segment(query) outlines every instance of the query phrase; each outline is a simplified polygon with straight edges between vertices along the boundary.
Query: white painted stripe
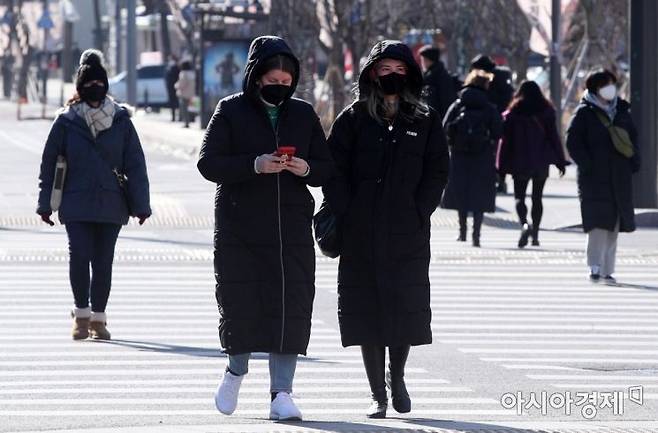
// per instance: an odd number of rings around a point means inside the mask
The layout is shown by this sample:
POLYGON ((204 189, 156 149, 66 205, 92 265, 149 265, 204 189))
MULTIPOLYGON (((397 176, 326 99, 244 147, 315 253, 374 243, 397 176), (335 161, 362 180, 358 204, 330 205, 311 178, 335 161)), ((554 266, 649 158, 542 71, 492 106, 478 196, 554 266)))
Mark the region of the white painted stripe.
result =
MULTIPOLYGON (((543 323, 583 323, 597 322, 614 323, 658 323, 658 317, 652 318, 638 318, 634 316, 624 317, 604 317, 600 318, 584 317, 575 317, 571 316, 563 317, 558 316, 550 317, 523 317, 497 316, 476 316, 467 318, 472 322, 494 322, 498 323, 503 322, 543 323)), ((439 316, 432 319, 433 322, 453 322, 457 319, 454 317, 443 317, 439 316)))
MULTIPOLYGON (((161 379, 157 377, 150 379, 141 378, 127 379, 94 379, 94 384, 100 386, 126 386, 131 387, 139 385, 174 385, 178 386, 189 385, 212 386, 214 390, 219 382, 222 373, 218 370, 217 374, 212 377, 204 379, 161 379)), ((10 380, 0 381, 0 387, 4 388, 11 387, 24 387, 74 385, 89 385, 89 379, 48 380, 38 379, 31 380, 10 380)), ((365 376, 349 378, 344 377, 318 378, 310 378, 301 376, 294 379, 295 385, 342 384, 348 384, 369 385, 365 376)), ((452 383, 446 379, 405 377, 405 383, 410 384, 426 385, 431 384, 447 384, 452 383)), ((270 385, 270 377, 254 377, 250 368, 250 373, 245 378, 243 383, 247 385, 270 385)))
POLYGON ((434 314, 439 317, 456 316, 454 317, 470 316, 474 316, 478 318, 495 318, 506 317, 512 315, 515 317, 531 317, 544 316, 562 320, 565 316, 592 317, 606 319, 617 316, 627 315, 631 317, 655 317, 658 313, 658 307, 654 311, 644 312, 631 311, 627 312, 616 309, 611 312, 605 312, 579 311, 575 312, 571 310, 567 311, 548 311, 544 310, 538 311, 527 311, 510 313, 509 311, 473 310, 463 310, 459 311, 451 310, 433 310, 434 314))
POLYGON ((602 349, 525 349, 493 348, 460 348, 459 351, 465 353, 475 353, 479 354, 490 353, 521 354, 569 354, 614 355, 658 355, 658 350, 636 350, 626 349, 622 350, 602 349))
POLYGON ((605 357, 595 358, 577 358, 557 357, 551 358, 547 357, 529 358, 492 357, 481 357, 480 360, 487 362, 554 362, 558 363, 563 362, 599 363, 613 363, 636 364, 658 364, 658 359, 643 359, 621 358, 609 358, 605 357))
POLYGON ((563 371, 582 371, 582 369, 575 367, 559 366, 553 365, 531 364, 503 364, 502 367, 512 370, 540 370, 563 371))
MULTIPOLYGON (((161 341, 139 342, 122 341, 120 347, 126 347, 134 350, 159 351, 175 353, 183 353, 193 351, 206 350, 221 353, 217 336, 204 339, 190 338, 169 339, 161 341), (208 346, 211 342, 216 344, 208 346)), ((106 352, 117 350, 118 346, 111 343, 107 343, 97 340, 74 341, 69 339, 52 344, 52 340, 46 337, 42 339, 44 343, 22 343, 20 337, 15 337, 19 342, 10 341, 2 343, 3 347, 12 348, 12 350, 29 348, 44 349, 63 349, 69 352, 74 351, 85 353, 91 350, 102 350, 106 352)), ((324 349, 333 349, 339 352, 349 352, 360 353, 358 347, 353 346, 344 348, 337 342, 321 342, 325 340, 339 340, 339 337, 319 336, 314 336, 308 347, 309 353, 324 349)), ((37 354, 41 351, 32 351, 28 353, 37 354)))
POLYGON ((581 330, 584 328, 591 330, 624 330, 647 331, 658 331, 658 327, 648 326, 632 326, 614 325, 610 326, 604 325, 532 325, 525 324, 513 325, 487 324, 457 324, 445 323, 447 324, 436 325, 432 325, 432 329, 442 330, 445 329, 513 329, 527 330, 531 329, 546 330, 552 329, 571 330, 581 330))
MULTIPOLYGON (((206 374, 218 376, 223 367, 220 362, 217 362, 217 368, 203 368, 169 369, 165 368, 153 369, 148 368, 127 370, 125 369, 81 369, 33 370, 0 371, 0 377, 44 377, 96 376, 101 373, 106 376, 136 376, 197 375, 206 374)), ((335 373, 341 375, 349 373, 356 373, 363 374, 365 368, 361 367, 327 367, 309 366, 301 365, 296 368, 297 374, 330 374, 335 373)), ((265 374, 269 375, 269 368, 250 368, 250 374, 265 374)), ((404 373, 427 373, 426 369, 418 368, 406 368, 404 373)))
MULTIPOLYGON (((78 418, 82 416, 88 417, 99 416, 159 416, 217 416, 218 412, 214 410, 183 410, 179 409, 159 410, 127 409, 92 409, 86 408, 80 411, 70 410, 0 410, 0 415, 9 416, 32 417, 71 417, 78 418)), ((495 410, 475 409, 414 409, 414 414, 418 416, 434 416, 441 415, 446 416, 450 415, 455 416, 516 416, 516 411, 500 409, 495 410)), ((307 417, 311 415, 352 415, 356 413, 360 413, 358 409, 304 409, 303 414, 307 417)), ((254 409, 252 410, 237 410, 232 416, 256 416, 267 419, 268 409, 254 409)))
POLYGON ((471 340, 465 339, 438 339, 439 343, 459 345, 467 345, 471 344, 484 345, 538 345, 545 346, 549 345, 572 346, 605 346, 609 347, 626 346, 639 346, 658 347, 658 341, 609 341, 607 338, 602 341, 547 341, 543 339, 529 340, 497 340, 475 339, 471 340))
POLYGON ((500 332, 483 332, 479 333, 463 332, 450 332, 440 333, 438 332, 433 334, 436 337, 485 337, 489 338, 496 337, 522 337, 545 338, 561 338, 568 339, 577 338, 594 339, 598 338, 605 339, 645 339, 654 340, 658 338, 656 335, 638 334, 628 334, 616 333, 612 334, 600 333, 548 333, 500 332))
MULTIPOLYGON (((611 389, 609 388, 617 389, 621 391, 626 391, 626 387, 627 388, 634 386, 638 386, 638 382, 631 383, 630 381, 625 383, 617 384, 608 383, 610 384, 603 384, 595 383, 591 384, 575 383, 555 383, 550 385, 559 388, 565 389, 574 388, 584 388, 589 387, 597 389, 595 390, 604 389, 611 389)), ((641 385, 644 389, 658 389, 658 384, 645 384, 641 385)))
MULTIPOLYGON (((10 360, 14 358, 50 358, 61 359, 73 357, 79 357, 84 359, 97 357, 112 358, 117 357, 138 358, 174 357, 179 360, 181 357, 198 356, 202 356, 210 358, 223 359, 227 358, 218 349, 202 350, 162 350, 154 349, 142 351, 117 349, 119 350, 110 349, 106 350, 84 350, 40 351, 22 352, 12 351, 0 355, 0 359, 5 360, 10 360)), ((301 363, 312 358, 356 358, 361 359, 361 355, 360 351, 345 351, 337 349, 330 351, 309 351, 306 356, 300 355, 298 359, 301 363)), ((258 360, 257 356, 253 356, 251 360, 258 360)))
POLYGON ((439 310, 445 308, 449 308, 454 311, 464 309, 492 310, 496 311, 513 310, 516 315, 516 310, 527 311, 533 311, 537 310, 542 311, 551 310, 556 310, 560 311, 567 310, 574 310, 617 311, 643 310, 656 311, 657 307, 640 303, 633 305, 619 305, 615 303, 597 304, 588 303, 587 305, 569 305, 561 303, 534 303, 522 304, 496 303, 488 302, 483 304, 471 303, 444 303, 432 305, 433 309, 439 310))
MULTIPOLYGON (((200 405, 207 406, 212 403, 212 396, 208 398, 186 398, 182 397, 164 398, 88 398, 30 398, 24 399, 18 398, 0 399, 0 407, 26 405, 34 406, 55 405, 115 405, 119 406, 128 405, 142 405, 146 404, 161 405, 167 404, 180 405, 200 405)), ((464 397, 414 397, 414 404, 499 404, 498 400, 490 398, 464 397)), ((364 398, 337 398, 326 397, 322 398, 300 398, 295 401, 301 406, 307 405, 328 404, 344 405, 363 404, 364 398)), ((264 398, 240 398, 240 404, 258 404, 264 402, 264 398)))
POLYGON ((589 301, 611 301, 619 298, 620 303, 631 303, 658 304, 658 295, 651 293, 645 293, 630 295, 621 292, 613 295, 601 294, 595 294, 586 297, 579 294, 567 295, 553 294, 545 292, 539 292, 534 294, 525 292, 523 295, 513 296, 502 296, 493 294, 487 295, 479 295, 475 294, 471 296, 467 293, 460 295, 447 295, 443 296, 439 293, 431 297, 431 303, 447 301, 477 300, 482 302, 488 299, 503 301, 559 300, 564 300, 570 302, 576 301, 589 304, 589 301))
MULTIPOLYGON (((198 359, 182 359, 178 357, 174 359, 150 359, 144 360, 140 359, 122 360, 79 360, 69 361, 65 360, 47 361, 28 361, 24 360, 16 361, 0 361, 0 366, 7 367, 19 367, 23 368, 34 367, 70 367, 77 366, 81 367, 88 366, 102 367, 111 366, 132 366, 136 367, 143 366, 195 366, 216 365, 219 357, 210 357, 198 359)), ((329 363, 339 365, 352 364, 363 365, 362 358, 348 359, 342 359, 320 358, 321 362, 329 363)), ((248 363, 258 365, 260 364, 267 365, 270 361, 267 359, 251 359, 248 363)), ((300 357, 298 365, 302 365, 318 362, 317 360, 306 360, 300 357)), ((337 371, 341 368, 336 367, 337 371)))
MULTIPOLYGON (((89 394, 120 394, 147 394, 151 393, 160 394, 188 394, 192 393, 213 395, 217 387, 217 384, 193 387, 105 387, 101 389, 93 388, 50 388, 6 389, 0 388, 0 395, 39 395, 62 394, 70 395, 89 394)), ((339 393, 369 393, 369 388, 365 386, 339 386, 327 385, 322 387, 312 386, 294 386, 294 395, 339 393)), ((469 393, 474 391, 470 388, 462 386, 425 386, 408 384, 407 389, 413 393, 469 393)), ((239 395, 250 394, 262 394, 267 391, 262 387, 249 387, 241 386, 239 395)))
POLYGON ((531 379, 544 380, 572 380, 570 381, 579 380, 617 380, 639 382, 654 381, 658 381, 658 375, 653 376, 641 374, 639 375, 625 375, 603 374, 598 375, 586 374, 578 375, 546 374, 530 374, 526 376, 531 379))
MULTIPOLYGON (((198 319, 194 317, 182 318, 174 318, 166 319, 165 317, 159 318, 143 318, 130 316, 126 316, 115 322, 119 329, 127 325, 138 326, 141 324, 157 324, 158 328, 169 327, 184 327, 189 326, 194 327, 210 323, 215 324, 216 320, 212 320, 212 318, 198 319)), ((34 318, 30 317, 30 324, 49 324, 54 327, 57 326, 70 325, 73 319, 69 318, 64 319, 59 317, 51 318, 34 318)), ((338 330, 330 328, 313 327, 311 332, 320 334, 329 333, 338 333, 338 330)), ((20 325, 23 329, 26 324, 16 324, 16 319, 6 319, 0 318, 0 325, 6 327, 13 324, 15 326, 20 325)), ((110 319, 112 313, 108 312, 107 314, 110 319)), ((219 315, 215 318, 219 319, 219 315)))

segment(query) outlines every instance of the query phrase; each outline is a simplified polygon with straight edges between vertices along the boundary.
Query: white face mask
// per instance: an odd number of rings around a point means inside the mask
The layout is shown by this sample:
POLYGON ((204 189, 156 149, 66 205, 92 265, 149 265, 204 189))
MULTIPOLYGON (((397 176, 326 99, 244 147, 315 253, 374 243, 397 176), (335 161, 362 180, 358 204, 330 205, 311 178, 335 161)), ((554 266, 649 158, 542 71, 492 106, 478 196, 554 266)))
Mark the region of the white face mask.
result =
POLYGON ((610 84, 600 88, 598 94, 599 96, 607 101, 611 101, 615 98, 617 91, 616 87, 614 84, 610 84))

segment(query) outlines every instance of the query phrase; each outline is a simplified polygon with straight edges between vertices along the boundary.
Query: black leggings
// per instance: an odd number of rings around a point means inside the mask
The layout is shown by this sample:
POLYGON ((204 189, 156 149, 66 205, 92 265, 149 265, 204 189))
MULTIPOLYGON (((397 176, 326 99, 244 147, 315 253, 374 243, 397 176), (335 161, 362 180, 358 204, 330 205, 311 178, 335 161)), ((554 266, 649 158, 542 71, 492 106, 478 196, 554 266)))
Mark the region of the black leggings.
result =
POLYGON ((513 176, 514 186, 514 194, 516 202, 516 211, 521 224, 527 224, 527 215, 528 211, 525 204, 526 190, 529 182, 532 180, 532 208, 531 213, 533 226, 538 229, 540 225, 543 213, 543 202, 542 204, 543 191, 547 177, 527 177, 513 176))

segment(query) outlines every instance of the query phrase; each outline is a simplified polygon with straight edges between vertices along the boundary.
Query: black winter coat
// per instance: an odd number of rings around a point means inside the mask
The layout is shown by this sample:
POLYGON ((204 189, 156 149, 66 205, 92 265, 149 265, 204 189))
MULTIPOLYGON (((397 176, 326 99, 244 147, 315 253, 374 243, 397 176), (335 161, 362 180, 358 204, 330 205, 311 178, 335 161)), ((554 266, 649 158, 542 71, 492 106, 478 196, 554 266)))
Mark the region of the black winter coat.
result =
POLYGON ((462 109, 484 111, 483 115, 490 133, 491 141, 490 147, 479 153, 450 152, 450 174, 441 205, 443 208, 464 211, 495 212, 496 182, 495 156, 497 148, 497 143, 502 134, 502 119, 495 106, 488 101, 485 91, 476 87, 466 87, 459 93, 459 98, 450 108, 443 122, 444 127, 458 116, 462 109))
POLYGON ((436 61, 424 74, 424 91, 428 105, 437 111, 442 120, 449 107, 457 99, 457 93, 454 78, 450 75, 441 61, 436 61))
POLYGON ((632 140, 635 153, 633 158, 627 158, 616 151, 607 129, 596 115, 597 111, 605 115, 602 109, 583 99, 575 112, 567 131, 567 147, 571 157, 578 166, 578 185, 583 228, 586 233, 596 227, 612 231, 618 219, 621 232, 631 232, 635 230, 634 209, 632 198, 632 173, 637 172, 640 166, 640 157, 637 142, 637 133, 629 111, 630 106, 626 101, 619 99, 614 124, 627 130, 632 140))
MULTIPOLYGON (((430 216, 438 204, 447 178, 448 164, 447 146, 439 118, 432 109, 428 115, 413 121, 403 121, 399 116, 391 130, 368 115, 364 101, 358 101, 345 109, 335 121, 328 140, 339 174, 324 190, 330 205, 342 220, 343 236, 338 279, 338 315, 343 346, 364 345, 394 346, 428 344, 432 341, 429 279, 428 275, 430 256, 430 216)), ((362 72, 361 94, 367 94, 367 77, 372 66, 379 58, 394 58, 405 61, 409 67, 408 78, 412 88, 419 96, 422 83, 420 72, 406 46, 386 41, 375 46, 362 72)))
MULTIPOLYGON (((315 256, 311 224, 315 203, 306 185, 320 186, 332 175, 333 167, 323 131, 313 108, 303 100, 291 99, 283 102, 276 130, 272 127, 264 106, 257 95, 255 72, 263 61, 276 54, 288 55, 298 65, 297 60, 282 39, 262 36, 252 43, 242 92, 225 98, 219 102, 206 131, 197 167, 205 178, 216 183, 215 208, 214 264, 216 280, 216 299, 220 315, 219 334, 222 348, 229 354, 255 352, 306 353, 310 335, 314 290, 315 256), (254 161, 257 156, 274 152, 279 144, 296 146, 296 156, 306 160, 310 167, 310 175, 304 179, 286 171, 279 174, 255 174, 254 161)), ((296 73, 290 94, 294 91, 299 74, 296 73)))

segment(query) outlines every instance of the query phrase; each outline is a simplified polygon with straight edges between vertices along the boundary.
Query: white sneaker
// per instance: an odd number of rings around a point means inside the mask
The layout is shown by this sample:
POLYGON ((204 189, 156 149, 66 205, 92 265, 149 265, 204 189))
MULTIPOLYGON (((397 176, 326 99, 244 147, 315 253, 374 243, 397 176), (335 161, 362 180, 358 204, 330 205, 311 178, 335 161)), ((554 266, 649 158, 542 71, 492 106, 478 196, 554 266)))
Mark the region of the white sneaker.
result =
POLYGON ((302 421, 302 414, 295 404, 290 394, 283 392, 278 392, 275 399, 271 402, 270 417, 271 420, 277 420, 281 421, 288 420, 302 421))
POLYGON ((218 411, 226 415, 231 415, 235 410, 237 406, 239 390, 244 376, 245 375, 239 376, 233 374, 227 370, 224 373, 221 383, 220 383, 214 396, 215 404, 218 411))

